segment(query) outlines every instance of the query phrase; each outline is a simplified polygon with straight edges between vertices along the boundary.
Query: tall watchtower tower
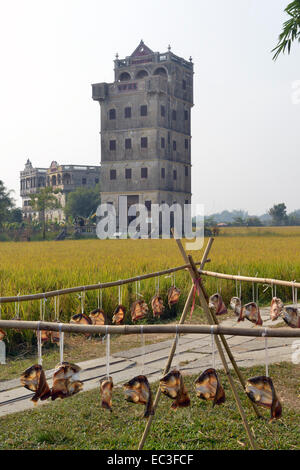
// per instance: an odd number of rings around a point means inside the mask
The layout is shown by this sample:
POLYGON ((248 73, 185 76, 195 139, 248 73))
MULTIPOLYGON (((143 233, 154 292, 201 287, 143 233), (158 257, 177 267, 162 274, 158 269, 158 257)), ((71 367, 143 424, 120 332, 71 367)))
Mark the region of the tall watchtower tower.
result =
POLYGON ((100 83, 92 85, 92 98, 101 104, 101 194, 103 203, 112 203, 117 209, 119 196, 127 196, 128 205, 136 203, 144 203, 151 211, 151 203, 172 205, 175 201, 181 205, 191 202, 191 109, 193 105, 193 60, 187 61, 173 54, 170 47, 166 53, 154 52, 141 41, 131 56, 121 59, 116 55, 114 72, 115 76, 113 83, 100 83))

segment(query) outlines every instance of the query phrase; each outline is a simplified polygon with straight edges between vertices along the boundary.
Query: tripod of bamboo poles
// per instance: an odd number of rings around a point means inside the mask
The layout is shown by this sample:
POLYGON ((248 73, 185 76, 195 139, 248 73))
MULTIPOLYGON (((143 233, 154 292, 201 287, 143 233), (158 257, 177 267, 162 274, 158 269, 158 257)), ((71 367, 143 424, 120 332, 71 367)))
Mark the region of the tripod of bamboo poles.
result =
MULTIPOLYGON (((185 321, 193 296, 194 287, 192 286, 189 292, 179 323, 181 326, 185 321)), ((167 374, 169 372, 176 349, 177 341, 175 336, 164 370, 163 375, 167 374)), ((142 450, 147 437, 150 430, 154 415, 150 415, 147 421, 147 423, 138 447, 139 450, 142 450)), ((200 269, 203 269, 203 267, 207 261, 209 252, 213 243, 214 239, 210 238, 207 245, 202 258, 200 265, 200 269)), ((158 405, 160 399, 161 393, 160 387, 158 387, 154 401, 153 404, 154 413, 158 405)))
MULTIPOLYGON (((190 265, 189 270, 193 283, 187 299, 180 319, 179 324, 183 324, 185 320, 195 291, 198 295, 202 307, 206 315, 209 325, 218 325, 218 321, 216 315, 209 309, 208 302, 208 297, 203 286, 201 278, 193 261, 192 257, 187 255, 180 240, 176 239, 178 247, 186 263, 190 265)), ((251 445, 251 449, 257 450, 258 448, 251 431, 242 405, 231 374, 218 336, 216 336, 215 341, 220 357, 238 408, 242 419, 243 424, 251 445)), ((245 389, 245 382, 241 373, 234 359, 224 335, 219 335, 230 360, 244 389, 245 389)), ((139 450, 143 449, 147 437, 154 417, 151 415, 148 420, 138 448, 139 450)), ((176 338, 175 336, 163 374, 165 375, 170 369, 176 348, 176 338)), ((200 266, 200 271, 205 264, 214 239, 210 238, 203 255, 200 266)), ((161 394, 159 386, 154 401, 154 411, 156 410, 161 394)), ((255 404, 251 402, 255 411, 257 416, 260 417, 260 414, 255 404)))

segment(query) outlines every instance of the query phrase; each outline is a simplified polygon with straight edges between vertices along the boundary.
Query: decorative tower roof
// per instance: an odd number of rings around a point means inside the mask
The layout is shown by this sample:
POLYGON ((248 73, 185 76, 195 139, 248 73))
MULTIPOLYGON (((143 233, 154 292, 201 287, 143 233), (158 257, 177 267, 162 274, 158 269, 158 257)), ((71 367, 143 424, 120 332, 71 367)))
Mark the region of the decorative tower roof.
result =
POLYGON ((138 46, 134 51, 131 56, 132 57, 139 57, 154 54, 154 53, 149 47, 144 44, 143 40, 142 39, 140 43, 138 46))

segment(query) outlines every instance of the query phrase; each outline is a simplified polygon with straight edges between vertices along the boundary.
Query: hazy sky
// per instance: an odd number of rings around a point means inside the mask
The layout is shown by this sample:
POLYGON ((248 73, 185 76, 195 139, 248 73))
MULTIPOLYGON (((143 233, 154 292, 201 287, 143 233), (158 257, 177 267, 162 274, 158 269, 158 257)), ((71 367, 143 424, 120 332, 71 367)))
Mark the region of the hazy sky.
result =
POLYGON ((0 0, 1 85, 0 90, 0 156, 1 160, 0 177, 9 188, 14 189, 19 204, 19 173, 29 156, 35 166, 48 167, 53 159, 62 164, 99 164, 100 156, 99 130, 100 124, 99 104, 91 100, 91 83, 113 80, 113 61, 117 51, 121 58, 131 54, 141 39, 154 51, 166 52, 169 42, 174 53, 188 59, 191 55, 195 64, 195 105, 192 112, 192 190, 195 202, 204 203, 206 213, 227 209, 248 209, 250 213, 262 213, 275 203, 286 201, 289 212, 300 207, 299 193, 300 177, 300 105, 292 102, 292 83, 300 79, 300 45, 295 43, 291 56, 281 56, 274 64, 270 50, 274 47, 286 16, 283 11, 289 0, 153 0, 146 2, 84 0, 0 0))

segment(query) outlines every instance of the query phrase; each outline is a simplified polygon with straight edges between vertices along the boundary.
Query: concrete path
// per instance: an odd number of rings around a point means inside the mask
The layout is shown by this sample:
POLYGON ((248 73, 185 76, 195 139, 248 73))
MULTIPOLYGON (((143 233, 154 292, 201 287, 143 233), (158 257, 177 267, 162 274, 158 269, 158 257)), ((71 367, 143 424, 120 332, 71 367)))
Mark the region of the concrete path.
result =
MULTIPOLYGON (((145 357, 142 353, 142 348, 136 348, 113 354, 110 359, 110 373, 115 385, 120 384, 139 374, 145 374, 151 383, 159 379, 166 362, 173 339, 145 346, 145 357)), ((176 366, 180 363, 180 370, 185 374, 197 374, 212 366, 211 341, 211 335, 188 334, 181 336, 178 350, 172 364, 176 366)), ((265 364, 265 338, 226 336, 235 358, 239 366, 246 367, 265 364)), ((20 386, 19 378, 4 382, 0 382, 0 416, 32 408, 34 405, 29 398, 34 394, 20 386)), ((100 358, 78 363, 82 369, 81 378, 84 382, 84 391, 99 387, 99 378, 106 374, 106 360, 104 356, 100 358)), ((269 363, 291 361, 293 338, 268 338, 268 351, 269 363)), ((280 319, 274 322, 269 321, 269 307, 261 310, 261 315, 265 326, 275 325, 283 320, 280 319)), ((221 325, 232 326, 237 325, 236 318, 224 320, 221 325)), ((239 327, 256 327, 246 319, 244 322, 239 323, 239 327)), ((217 351, 215 356, 216 364, 216 369, 223 368, 217 351)), ((51 387, 53 370, 47 370, 46 376, 51 387)), ((38 407, 47 404, 51 407, 51 402, 39 402, 38 407)))

